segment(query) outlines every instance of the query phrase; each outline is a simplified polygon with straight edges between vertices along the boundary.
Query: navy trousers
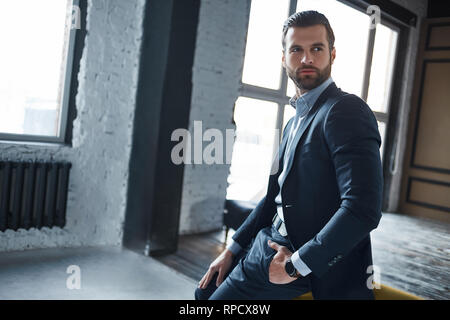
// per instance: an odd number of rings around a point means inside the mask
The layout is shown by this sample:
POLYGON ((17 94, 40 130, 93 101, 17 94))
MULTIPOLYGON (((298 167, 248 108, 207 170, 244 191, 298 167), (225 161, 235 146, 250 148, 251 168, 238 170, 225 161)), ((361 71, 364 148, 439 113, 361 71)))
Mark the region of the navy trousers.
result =
POLYGON ((269 239, 281 245, 285 246, 293 253, 293 249, 288 239, 280 235, 274 227, 267 227, 259 231, 248 250, 243 250, 238 256, 234 257, 233 263, 228 273, 220 286, 216 287, 217 272, 205 289, 196 288, 195 295, 196 300, 259 300, 292 299, 305 293, 311 291, 309 276, 299 278, 288 284, 274 284, 269 281, 269 266, 274 256, 277 252, 267 245, 269 239))

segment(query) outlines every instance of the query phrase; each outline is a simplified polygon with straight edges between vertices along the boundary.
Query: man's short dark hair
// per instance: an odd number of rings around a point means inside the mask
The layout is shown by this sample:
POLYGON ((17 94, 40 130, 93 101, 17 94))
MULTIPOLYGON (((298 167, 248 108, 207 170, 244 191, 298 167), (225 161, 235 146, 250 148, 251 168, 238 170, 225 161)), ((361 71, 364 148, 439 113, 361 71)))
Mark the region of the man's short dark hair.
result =
POLYGON ((316 11, 311 10, 307 11, 302 11, 292 14, 285 22, 283 26, 283 30, 282 41, 283 51, 285 48, 285 40, 288 29, 292 27, 307 27, 315 25, 323 25, 326 29, 330 52, 334 46, 335 36, 334 38, 334 33, 327 18, 322 14, 316 11))

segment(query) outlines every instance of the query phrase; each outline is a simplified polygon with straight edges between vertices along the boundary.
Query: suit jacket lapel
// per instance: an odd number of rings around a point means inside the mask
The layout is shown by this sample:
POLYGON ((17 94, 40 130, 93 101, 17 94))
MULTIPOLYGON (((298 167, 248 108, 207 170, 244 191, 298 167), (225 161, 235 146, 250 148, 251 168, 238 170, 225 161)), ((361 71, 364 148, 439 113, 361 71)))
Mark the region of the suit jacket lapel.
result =
MULTIPOLYGON (((286 177, 291 169, 298 145, 301 138, 309 126, 316 115, 320 107, 330 95, 333 91, 337 90, 336 84, 331 83, 322 93, 318 98, 313 106, 304 119, 300 122, 299 132, 295 135, 292 143, 294 147, 287 160, 288 162, 288 167, 286 168, 287 172, 286 177)), ((284 149, 282 154, 284 154, 284 149)))

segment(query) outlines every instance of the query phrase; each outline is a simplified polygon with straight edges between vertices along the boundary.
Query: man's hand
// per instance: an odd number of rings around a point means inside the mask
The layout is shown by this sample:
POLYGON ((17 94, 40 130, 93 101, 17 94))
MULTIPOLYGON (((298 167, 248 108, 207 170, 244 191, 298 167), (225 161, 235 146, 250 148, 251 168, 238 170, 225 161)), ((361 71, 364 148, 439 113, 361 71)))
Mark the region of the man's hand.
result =
POLYGON ((219 273, 217 279, 216 284, 217 288, 223 281, 224 276, 228 271, 231 265, 233 260, 233 256, 230 250, 226 249, 211 263, 211 264, 207 272, 202 278, 199 283, 199 289, 205 289, 217 271, 219 273))
POLYGON ((278 251, 273 258, 270 264, 269 269, 269 282, 276 284, 287 284, 297 279, 291 277, 286 273, 285 268, 285 264, 288 259, 292 256, 292 252, 284 246, 282 246, 275 242, 268 240, 268 245, 274 250, 278 251))

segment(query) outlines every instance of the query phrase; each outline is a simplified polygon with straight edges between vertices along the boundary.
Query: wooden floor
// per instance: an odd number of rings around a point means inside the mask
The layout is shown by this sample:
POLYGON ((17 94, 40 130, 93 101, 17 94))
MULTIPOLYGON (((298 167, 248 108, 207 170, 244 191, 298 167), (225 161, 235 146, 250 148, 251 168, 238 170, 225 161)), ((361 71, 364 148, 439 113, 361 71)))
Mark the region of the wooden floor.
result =
MULTIPOLYGON (((384 213, 378 228, 371 233, 372 238, 373 256, 374 264, 380 269, 381 283, 396 288, 412 293, 423 298, 437 300, 450 299, 450 225, 428 220, 398 214, 384 213)), ((194 280, 199 281, 207 269, 209 265, 224 248, 224 230, 196 235, 180 236, 178 251, 174 254, 157 258, 162 262, 194 280)), ((229 239, 233 232, 229 231, 229 239)))

